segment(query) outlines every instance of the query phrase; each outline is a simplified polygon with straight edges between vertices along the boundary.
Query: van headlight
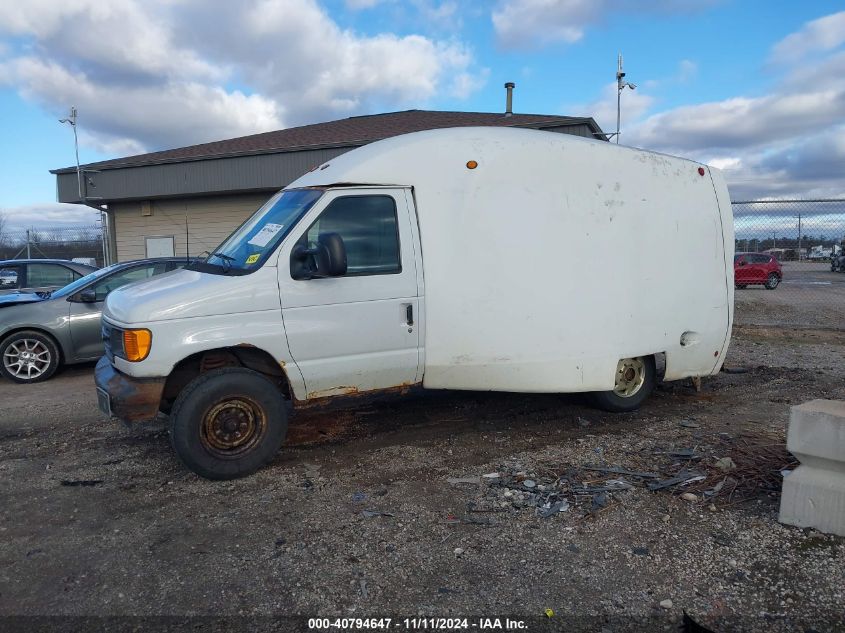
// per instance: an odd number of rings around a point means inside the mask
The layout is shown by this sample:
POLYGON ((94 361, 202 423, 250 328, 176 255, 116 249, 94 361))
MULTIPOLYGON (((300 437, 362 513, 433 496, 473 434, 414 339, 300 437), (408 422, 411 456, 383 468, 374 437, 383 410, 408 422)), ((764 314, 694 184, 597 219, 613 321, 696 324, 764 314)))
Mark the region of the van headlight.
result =
POLYGON ((124 329, 121 337, 116 337, 120 343, 117 349, 113 349, 113 354, 131 362, 138 362, 144 360, 150 352, 152 335, 150 331, 146 329, 124 329))

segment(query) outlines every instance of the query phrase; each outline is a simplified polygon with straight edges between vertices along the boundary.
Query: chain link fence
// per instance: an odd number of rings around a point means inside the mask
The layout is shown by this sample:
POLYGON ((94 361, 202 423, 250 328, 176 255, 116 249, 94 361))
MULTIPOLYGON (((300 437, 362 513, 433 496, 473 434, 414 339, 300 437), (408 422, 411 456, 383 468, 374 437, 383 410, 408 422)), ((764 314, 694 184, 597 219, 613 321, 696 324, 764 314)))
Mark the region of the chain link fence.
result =
POLYGON ((819 199, 815 200, 741 201, 732 203, 735 229, 735 322, 740 325, 786 326, 804 328, 828 328, 845 329, 842 308, 845 304, 845 199, 819 199))
POLYGON ((82 261, 99 267, 103 266, 103 243, 102 228, 98 225, 67 228, 43 228, 24 230, 5 230, 0 235, 0 260, 32 258, 50 258, 82 261))
MULTIPOLYGON (((845 199, 818 199, 814 200, 762 200, 733 202, 735 237, 735 322, 739 325, 778 326, 845 329, 842 307, 845 300, 845 199)), ((103 266, 103 238, 100 224, 70 228, 46 228, 0 231, 0 259, 44 258, 75 259, 103 266)))

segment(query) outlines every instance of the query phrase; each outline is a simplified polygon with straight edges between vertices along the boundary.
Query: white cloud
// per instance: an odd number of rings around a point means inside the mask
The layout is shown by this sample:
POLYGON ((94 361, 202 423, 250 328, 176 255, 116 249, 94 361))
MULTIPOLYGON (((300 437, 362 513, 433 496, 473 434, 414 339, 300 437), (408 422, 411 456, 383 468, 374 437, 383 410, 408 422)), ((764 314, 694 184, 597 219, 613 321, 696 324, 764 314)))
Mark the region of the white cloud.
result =
POLYGON ((696 63, 687 59, 679 61, 677 79, 681 83, 686 83, 694 79, 698 71, 698 67, 696 63))
POLYGON ((355 11, 362 10, 371 9, 379 4, 385 0, 345 0, 345 4, 348 9, 355 11))
POLYGON ((604 1, 598 0, 511 0, 500 2, 492 14, 493 25, 500 44, 508 48, 543 45, 554 42, 575 43, 584 36, 584 28, 598 20, 602 14, 604 1))
MULTIPOLYGON (((616 127, 617 105, 617 84, 615 81, 604 85, 599 98, 592 102, 585 104, 574 104, 566 105, 564 109, 566 113, 575 116, 592 116, 605 132, 615 131, 616 127)), ((624 89, 621 96, 621 138, 623 143, 627 143, 627 129, 631 123, 640 119, 655 103, 655 98, 639 87, 634 90, 624 89)))
POLYGON ((630 134, 623 137, 623 141, 634 145, 700 160, 724 170, 734 199, 747 199, 765 196, 824 197, 845 195, 845 105, 845 86, 832 82, 812 93, 800 94, 783 92, 780 85, 771 94, 759 97, 737 97, 721 101, 680 107, 649 116, 631 126, 630 134))
POLYGON ((816 92, 797 94, 772 94, 761 97, 735 97, 721 101, 680 107, 653 115, 638 124, 629 141, 645 147, 654 147, 669 151, 678 151, 747 148, 768 145, 773 141, 800 136, 808 130, 833 125, 843 120, 845 113, 845 86, 820 86, 816 92))
MULTIPOLYGON (((24 4, 0 3, 0 35, 27 43, 17 57, 0 58, 0 81, 53 114, 63 114, 71 104, 79 108, 81 141, 108 153, 138 152, 226 138, 378 110, 423 106, 445 95, 464 99, 483 85, 487 71, 476 66, 471 49, 459 41, 386 32, 368 36, 341 28, 315 0, 252 0, 216 4, 212 11, 202 0, 62 0, 29 0, 24 4)), ((419 4, 445 17, 455 10, 453 2, 419 4)), ((352 0, 359 9, 372 1, 352 0)))
MULTIPOLYGON (((724 171, 734 200, 764 197, 845 197, 845 80, 845 33, 839 27, 840 13, 808 23, 773 47, 768 69, 777 77, 774 83, 764 94, 734 96, 723 100, 684 105, 655 112, 660 102, 661 90, 674 83, 681 83, 697 72, 697 65, 688 60, 680 61, 675 77, 663 79, 646 79, 638 84, 645 90, 623 91, 622 143, 700 160, 724 171), (812 63, 792 64, 796 57, 817 53, 812 63)), ((568 113, 594 115, 605 131, 615 129, 616 85, 608 83, 595 103, 566 107, 568 113)))
POLYGON ((815 52, 832 50, 845 43, 845 10, 806 23, 802 29, 785 37, 773 47, 771 57, 774 62, 796 62, 810 54, 815 52))
POLYGON ((742 166, 742 160, 738 157, 719 157, 717 158, 711 158, 704 161, 707 164, 715 168, 722 170, 728 170, 737 169, 742 166))
POLYGON ((219 87, 192 82, 170 82, 150 87, 145 85, 125 86, 96 83, 84 74, 74 73, 57 63, 33 57, 22 57, 0 65, 0 81, 16 86, 25 97, 50 109, 57 104, 73 104, 80 110, 81 140, 103 151, 131 151, 136 153, 148 147, 170 147, 276 129, 282 125, 275 103, 258 95, 247 96, 238 91, 228 92, 219 87))
POLYGON ((495 32, 500 45, 506 48, 534 48, 558 42, 572 44, 582 39, 587 28, 604 22, 608 16, 624 12, 663 14, 684 13, 705 10, 721 0, 700 0, 694 3, 681 0, 500 0, 491 15, 495 32))
POLYGON ((99 221, 99 212, 91 207, 83 205, 56 203, 42 203, 10 208, 0 208, 0 212, 5 218, 7 232, 18 233, 34 227, 58 229, 82 226, 95 226, 99 221))

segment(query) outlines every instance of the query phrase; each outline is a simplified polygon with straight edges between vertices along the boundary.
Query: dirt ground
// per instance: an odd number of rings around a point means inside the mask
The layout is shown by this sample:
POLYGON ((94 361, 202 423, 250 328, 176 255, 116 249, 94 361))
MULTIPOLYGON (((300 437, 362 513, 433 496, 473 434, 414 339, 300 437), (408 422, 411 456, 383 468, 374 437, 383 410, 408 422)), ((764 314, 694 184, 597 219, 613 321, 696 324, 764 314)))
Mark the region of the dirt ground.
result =
MULTIPOLYGON (((720 442, 750 434, 783 434, 791 405, 815 398, 845 399, 845 331, 737 326, 726 365, 734 371, 705 379, 700 393, 681 383, 662 384, 639 413, 616 415, 596 411, 580 396, 421 392, 295 415, 286 446, 272 465, 246 480, 207 482, 184 470, 170 449, 165 422, 128 429, 98 414, 90 365, 68 369, 46 384, 22 386, 0 381, 0 616, 178 616, 185 619, 144 620, 143 630, 185 624, 192 631, 209 622, 187 616, 218 616, 221 628, 293 630, 306 622, 267 619, 263 616, 399 617, 466 616, 477 629, 480 616, 522 618, 529 630, 677 630, 684 612, 713 631, 845 631, 845 541, 777 523, 777 491, 762 490, 747 501, 699 498, 689 502, 670 492, 652 492, 640 485, 612 495, 611 503, 590 515, 580 505, 543 519, 490 479, 452 484, 447 479, 516 472, 540 482, 579 466, 594 464, 637 470, 659 469, 671 450, 694 449, 708 464, 720 456, 720 442)), ((6 629, 135 627, 138 620, 4 619, 6 629)))

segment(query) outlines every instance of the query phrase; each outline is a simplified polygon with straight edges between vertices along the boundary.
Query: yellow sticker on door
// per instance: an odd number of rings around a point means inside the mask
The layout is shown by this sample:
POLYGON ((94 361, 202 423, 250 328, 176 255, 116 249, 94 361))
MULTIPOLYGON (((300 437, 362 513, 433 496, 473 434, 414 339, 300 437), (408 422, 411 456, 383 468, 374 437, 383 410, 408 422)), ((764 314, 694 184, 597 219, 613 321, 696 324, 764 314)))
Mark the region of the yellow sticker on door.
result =
POLYGON ((248 265, 254 264, 260 258, 260 254, 252 254, 247 258, 245 263, 248 265))

